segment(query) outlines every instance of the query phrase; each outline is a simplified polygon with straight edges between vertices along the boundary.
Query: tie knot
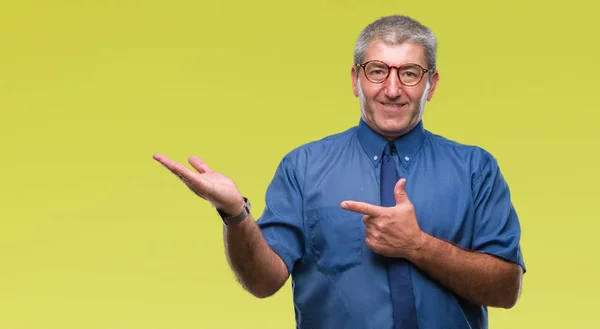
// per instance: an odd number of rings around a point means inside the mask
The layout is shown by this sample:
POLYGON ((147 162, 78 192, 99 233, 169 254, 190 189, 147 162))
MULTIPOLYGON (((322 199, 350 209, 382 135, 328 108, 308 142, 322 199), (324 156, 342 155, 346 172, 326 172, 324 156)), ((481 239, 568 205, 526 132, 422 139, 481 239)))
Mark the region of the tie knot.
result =
POLYGON ((384 155, 390 156, 395 148, 395 144, 392 142, 388 142, 390 143, 387 143, 384 149, 384 155))

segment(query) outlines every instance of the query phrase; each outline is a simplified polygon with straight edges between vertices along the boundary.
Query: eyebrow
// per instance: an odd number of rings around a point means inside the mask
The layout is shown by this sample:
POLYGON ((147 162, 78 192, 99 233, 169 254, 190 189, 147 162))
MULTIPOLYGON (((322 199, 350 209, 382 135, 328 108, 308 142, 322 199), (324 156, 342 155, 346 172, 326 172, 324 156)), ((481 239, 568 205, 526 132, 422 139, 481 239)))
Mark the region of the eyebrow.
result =
POLYGON ((391 67, 393 66, 396 67, 400 67, 400 66, 409 64, 414 65, 419 65, 425 68, 426 66, 426 64, 420 64, 416 61, 412 61, 401 63, 403 64, 395 65, 391 65, 388 63, 384 61, 376 59, 369 59, 371 60, 366 60, 362 62, 365 63, 366 63, 370 61, 377 61, 385 64, 391 67))

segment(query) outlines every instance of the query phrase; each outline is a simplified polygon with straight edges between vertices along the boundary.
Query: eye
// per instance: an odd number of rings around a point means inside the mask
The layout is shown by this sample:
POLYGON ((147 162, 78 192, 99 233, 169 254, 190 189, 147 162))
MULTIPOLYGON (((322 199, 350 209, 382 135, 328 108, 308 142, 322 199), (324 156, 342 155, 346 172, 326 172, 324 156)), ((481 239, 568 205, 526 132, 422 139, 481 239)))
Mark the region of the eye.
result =
POLYGON ((412 82, 418 80, 421 76, 421 71, 418 67, 412 66, 406 66, 401 69, 399 73, 400 77, 403 81, 410 82, 412 82))

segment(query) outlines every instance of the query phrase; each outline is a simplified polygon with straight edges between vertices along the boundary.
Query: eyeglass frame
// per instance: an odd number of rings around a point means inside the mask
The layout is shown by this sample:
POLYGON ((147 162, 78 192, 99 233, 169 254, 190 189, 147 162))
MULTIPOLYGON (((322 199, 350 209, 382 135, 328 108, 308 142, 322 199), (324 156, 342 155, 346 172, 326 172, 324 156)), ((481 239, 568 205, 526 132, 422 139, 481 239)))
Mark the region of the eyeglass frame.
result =
POLYGON ((422 80, 426 73, 433 74, 435 71, 435 69, 424 69, 421 65, 414 63, 406 63, 399 66, 391 66, 384 62, 379 60, 371 60, 361 64, 355 64, 356 67, 363 68, 364 75, 367 80, 372 83, 377 84, 382 84, 388 79, 392 69, 396 69, 398 78, 401 84, 407 87, 412 87, 418 85, 422 80), (385 78, 380 82, 375 82, 369 79, 366 73, 365 66, 372 62, 376 62, 381 63, 388 67, 388 72, 385 78), (414 65, 420 68, 422 72, 420 79, 416 83, 408 85, 403 82, 399 75, 400 73, 400 68, 408 65, 414 65))

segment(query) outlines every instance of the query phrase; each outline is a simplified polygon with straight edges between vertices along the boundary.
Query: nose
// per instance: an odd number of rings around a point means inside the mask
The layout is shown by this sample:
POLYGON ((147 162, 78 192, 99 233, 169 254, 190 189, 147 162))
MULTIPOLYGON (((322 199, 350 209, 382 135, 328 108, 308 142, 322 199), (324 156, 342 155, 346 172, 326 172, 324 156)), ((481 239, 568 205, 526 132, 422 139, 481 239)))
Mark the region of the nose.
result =
POLYGON ((396 69, 392 68, 387 79, 385 80, 384 85, 384 93, 388 98, 393 99, 400 97, 402 92, 402 85, 398 77, 398 73, 396 69))

